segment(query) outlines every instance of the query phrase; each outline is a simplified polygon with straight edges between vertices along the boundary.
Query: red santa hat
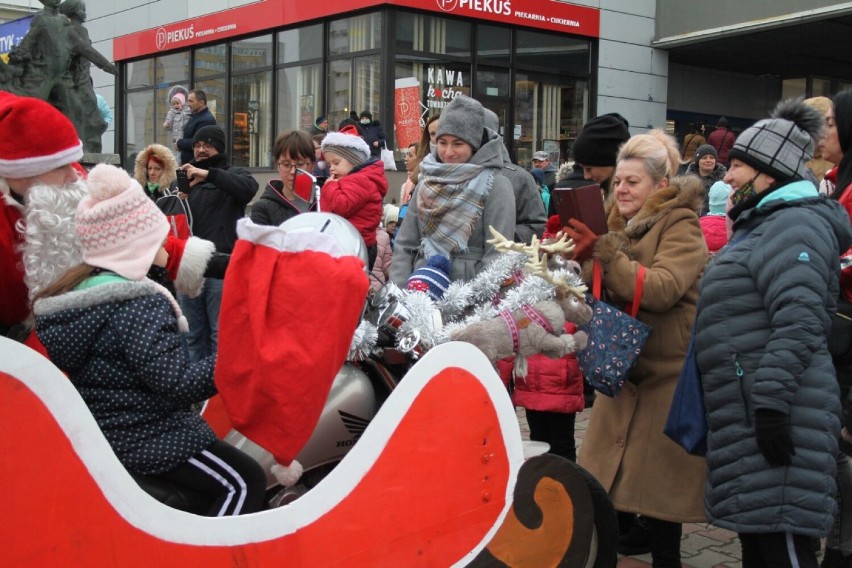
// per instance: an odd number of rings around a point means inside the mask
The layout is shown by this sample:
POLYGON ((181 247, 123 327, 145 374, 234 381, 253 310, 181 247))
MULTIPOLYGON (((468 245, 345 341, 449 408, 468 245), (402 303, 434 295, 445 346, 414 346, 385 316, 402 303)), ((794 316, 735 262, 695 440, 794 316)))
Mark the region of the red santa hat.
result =
POLYGON ((81 159, 83 155, 82 145, 74 126, 68 118, 47 102, 29 97, 20 97, 4 91, 0 95, 0 177, 16 179, 37 176, 62 166, 73 163, 81 159))

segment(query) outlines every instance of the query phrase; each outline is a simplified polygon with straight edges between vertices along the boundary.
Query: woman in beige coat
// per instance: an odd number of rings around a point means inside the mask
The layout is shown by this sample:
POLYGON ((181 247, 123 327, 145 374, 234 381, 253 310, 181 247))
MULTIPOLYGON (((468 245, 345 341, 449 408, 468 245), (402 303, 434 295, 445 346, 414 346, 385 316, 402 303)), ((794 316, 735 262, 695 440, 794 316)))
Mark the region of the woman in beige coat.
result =
POLYGON ((601 264, 604 286, 613 305, 622 306, 633 299, 638 264, 647 268, 638 318, 653 328, 628 382, 616 397, 597 396, 578 461, 606 487, 616 508, 625 520, 638 513, 648 518, 654 568, 680 567, 681 523, 704 521, 703 497, 706 461, 689 455, 662 433, 684 358, 696 312, 697 284, 705 264, 706 249, 697 213, 702 203, 701 182, 695 177, 674 177, 680 157, 675 141, 658 129, 629 139, 619 151, 608 215, 609 233, 598 238, 594 246, 594 256, 601 264))

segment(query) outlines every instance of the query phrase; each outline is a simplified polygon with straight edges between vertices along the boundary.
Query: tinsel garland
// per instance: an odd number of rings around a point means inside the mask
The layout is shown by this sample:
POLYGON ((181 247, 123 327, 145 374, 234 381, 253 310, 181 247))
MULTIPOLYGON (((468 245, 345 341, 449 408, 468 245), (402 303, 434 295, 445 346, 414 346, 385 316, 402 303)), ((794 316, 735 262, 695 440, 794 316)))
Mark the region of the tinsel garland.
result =
POLYGON ((376 346, 378 338, 378 329, 376 325, 366 319, 362 319, 355 331, 350 347, 347 359, 350 361, 360 361, 368 358, 372 353, 376 346))
MULTIPOLYGON (((403 339, 418 338, 420 349, 424 351, 447 340, 452 332, 477 322, 497 317, 500 311, 518 309, 525 304, 531 304, 555 298, 556 292, 555 286, 542 278, 523 272, 530 256, 517 252, 508 252, 501 255, 483 268, 475 278, 467 282, 452 282, 441 300, 434 302, 426 292, 403 290, 393 287, 393 296, 402 306, 398 313, 403 323, 396 329, 395 338, 397 349, 403 339), (436 309, 443 324, 436 326, 436 309)), ((356 361, 368 357, 376 348, 378 333, 376 323, 365 320, 357 328, 350 347, 349 360, 356 361)), ((569 286, 584 290, 586 286, 574 271, 563 269, 551 270, 554 279, 563 281, 569 286)))
POLYGON ((522 273, 525 265, 529 259, 528 255, 518 252, 508 252, 499 256, 487 265, 471 280, 467 282, 452 282, 444 296, 437 304, 445 322, 453 322, 464 316, 466 312, 475 306, 493 302, 506 282, 522 273))

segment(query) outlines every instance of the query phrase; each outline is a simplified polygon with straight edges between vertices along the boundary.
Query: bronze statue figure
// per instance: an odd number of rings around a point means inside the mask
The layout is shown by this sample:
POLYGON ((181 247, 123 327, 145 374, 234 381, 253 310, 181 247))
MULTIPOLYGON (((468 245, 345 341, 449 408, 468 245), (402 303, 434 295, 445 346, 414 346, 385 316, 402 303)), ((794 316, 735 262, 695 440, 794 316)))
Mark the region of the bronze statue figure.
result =
POLYGON ((8 65, 0 65, 0 88, 18 95, 35 97, 49 102, 70 118, 82 140, 85 152, 101 153, 101 137, 107 126, 99 111, 90 73, 90 64, 94 64, 106 72, 117 75, 117 71, 114 65, 93 48, 86 28, 82 25, 86 18, 85 6, 82 0, 66 0, 62 3, 58 0, 39 0, 44 6, 44 10, 33 18, 30 29, 19 45, 11 50, 8 65))

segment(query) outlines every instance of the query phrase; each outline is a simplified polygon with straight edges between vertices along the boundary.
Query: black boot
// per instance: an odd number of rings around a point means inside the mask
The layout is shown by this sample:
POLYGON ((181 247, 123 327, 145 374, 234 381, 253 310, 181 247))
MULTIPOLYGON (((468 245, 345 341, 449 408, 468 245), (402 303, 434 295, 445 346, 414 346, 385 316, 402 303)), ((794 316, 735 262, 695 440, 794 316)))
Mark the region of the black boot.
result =
POLYGON ((618 546, 618 550, 619 554, 630 556, 645 554, 651 552, 651 536, 646 517, 640 515, 635 517, 629 529, 619 537, 618 546))

